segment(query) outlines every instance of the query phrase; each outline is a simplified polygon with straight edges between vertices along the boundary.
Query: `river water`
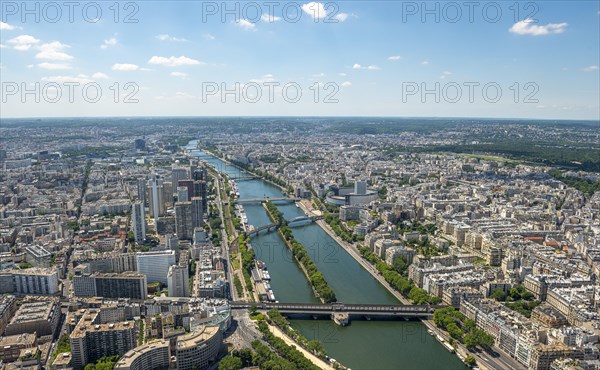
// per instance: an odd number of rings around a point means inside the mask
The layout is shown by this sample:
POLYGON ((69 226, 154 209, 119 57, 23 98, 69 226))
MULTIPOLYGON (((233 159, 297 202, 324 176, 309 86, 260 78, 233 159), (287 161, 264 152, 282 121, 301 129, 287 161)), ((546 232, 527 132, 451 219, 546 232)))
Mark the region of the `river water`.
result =
MULTIPOLYGON (((418 321, 367 321, 353 320, 348 327, 341 327, 329 320, 300 320, 292 319, 290 324, 309 339, 319 339, 329 355, 352 369, 466 369, 464 364, 427 333, 425 325, 418 321)), ((339 302, 356 303, 398 304, 398 300, 393 296, 316 223, 292 228, 296 240, 303 244, 335 293, 339 302)), ((304 303, 319 302, 314 296, 310 285, 277 233, 273 232, 255 237, 250 241, 257 258, 266 262, 271 278, 271 286, 278 301, 289 303, 304 303)), ((240 199, 284 196, 278 188, 260 179, 237 181, 240 199)), ((244 174, 239 169, 203 152, 192 151, 198 158, 207 162, 221 172, 226 173, 234 179, 244 174)), ((249 224, 258 227, 271 223, 262 205, 243 205, 249 224)), ((300 216, 304 216, 304 212, 293 204, 277 205, 287 220, 300 216)), ((190 148, 196 146, 192 141, 190 148)))

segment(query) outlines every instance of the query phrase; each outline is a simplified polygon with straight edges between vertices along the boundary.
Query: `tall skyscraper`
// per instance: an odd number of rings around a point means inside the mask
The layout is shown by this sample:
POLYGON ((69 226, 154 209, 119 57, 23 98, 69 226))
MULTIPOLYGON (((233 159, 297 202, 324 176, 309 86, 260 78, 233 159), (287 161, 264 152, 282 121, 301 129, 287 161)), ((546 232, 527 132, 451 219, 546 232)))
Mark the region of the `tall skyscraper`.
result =
POLYGON ((177 189, 178 184, 179 180, 183 180, 191 178, 190 177, 190 176, 187 169, 186 168, 178 167, 177 168, 175 164, 172 167, 172 183, 173 189, 177 189))
POLYGON ((200 180, 205 181, 207 181, 207 176, 208 172, 206 168, 204 167, 200 167, 202 168, 196 168, 192 173, 192 179, 196 181, 200 180))
POLYGON ((163 196, 163 184, 161 179, 154 177, 149 182, 149 202, 150 216, 155 219, 157 219, 164 214, 165 210, 163 196))
POLYGON ((168 282, 168 293, 170 297, 187 297, 190 295, 189 278, 188 266, 173 265, 170 266, 167 278, 168 282))
POLYGON ((133 230, 135 238, 136 243, 142 244, 145 239, 146 235, 145 213, 145 209, 143 203, 139 202, 135 202, 132 206, 132 216, 133 230))
POLYGON ((177 201, 180 202, 185 202, 190 201, 188 194, 188 190, 187 187, 183 186, 179 186, 177 189, 177 201))
POLYGON ((192 198, 194 195, 194 181, 190 179, 185 179, 183 180, 179 180, 178 183, 178 188, 180 187, 184 187, 187 189, 188 193, 188 200, 192 198))
POLYGON ((194 214, 192 204, 192 202, 178 202, 175 204, 176 232, 179 239, 191 240, 193 236, 193 222, 194 214))
POLYGON ((141 178, 143 179, 138 179, 137 186, 137 196, 142 205, 146 206, 147 202, 146 195, 147 191, 146 186, 147 188, 146 179, 141 178))
POLYGON ((205 213, 206 213, 208 209, 207 188, 206 181, 202 180, 196 180, 193 184, 193 196, 196 197, 201 197, 203 202, 202 206, 204 214, 205 213))
POLYGON ((200 197, 192 197, 191 199, 192 211, 192 227, 194 228, 203 226, 203 199, 200 197))

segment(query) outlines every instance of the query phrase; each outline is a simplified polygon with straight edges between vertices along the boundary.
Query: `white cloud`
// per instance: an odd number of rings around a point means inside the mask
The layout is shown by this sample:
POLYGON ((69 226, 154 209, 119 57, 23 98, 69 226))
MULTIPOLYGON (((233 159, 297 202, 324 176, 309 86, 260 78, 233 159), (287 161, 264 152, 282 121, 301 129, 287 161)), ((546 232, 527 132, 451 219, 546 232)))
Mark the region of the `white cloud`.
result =
POLYGON ((265 13, 261 15, 261 20, 264 22, 273 23, 281 20, 281 17, 279 17, 265 13))
POLYGON ((349 15, 348 13, 338 13, 340 14, 336 14, 334 18, 341 22, 343 22, 348 19, 349 15))
POLYGON ((123 64, 117 63, 112 66, 112 70, 117 71, 134 71, 139 69, 139 66, 134 64, 129 64, 125 63, 123 64))
POLYGON ((41 41, 30 35, 20 35, 16 37, 7 41, 7 43, 13 45, 14 49, 18 50, 23 51, 29 50, 33 45, 37 44, 41 41))
POLYGON ((271 74, 266 74, 261 77, 262 78, 256 79, 252 79, 248 82, 252 82, 262 84, 266 82, 273 82, 274 80, 274 76, 271 74))
POLYGON ((85 84, 95 82, 87 76, 83 74, 80 74, 76 76, 58 76, 42 77, 42 81, 54 82, 62 84, 65 83, 70 83, 72 82, 81 84, 85 84))
POLYGON ((0 21, 0 30, 14 30, 16 27, 4 22, 0 21))
POLYGON ((310 15, 313 19, 318 20, 319 20, 326 17, 327 13, 323 4, 324 3, 314 2, 310 2, 305 4, 304 3, 301 7, 301 8, 306 14, 310 15))
POLYGON ((209 33, 206 33, 202 35, 204 39, 212 41, 213 40, 215 40, 215 36, 213 36, 213 35, 209 33))
POLYGON ((118 42, 118 40, 114 37, 111 38, 107 40, 104 40, 104 42, 100 47, 103 49, 105 49, 109 47, 109 46, 113 46, 117 44, 118 42))
POLYGON ((171 72, 170 75, 174 77, 178 77, 183 78, 189 76, 185 73, 181 72, 171 72))
POLYGON ((429 61, 425 60, 421 62, 421 65, 428 65, 429 63, 429 61))
POLYGON ((92 78, 97 79, 108 79, 111 78, 107 75, 101 72, 97 72, 92 75, 92 78))
POLYGON ((49 63, 46 62, 36 65, 40 68, 50 70, 66 70, 71 69, 71 65, 67 63, 49 63))
POLYGON ((71 47, 58 41, 54 41, 52 42, 43 44, 37 48, 41 51, 34 57, 38 59, 43 59, 60 61, 64 61, 73 59, 73 57, 62 50, 71 47))
POLYGON ((347 76, 347 74, 342 72, 342 73, 337 74, 340 76, 343 77, 347 76))
POLYGON ((440 77, 440 79, 444 79, 448 76, 452 74, 452 73, 448 71, 444 71, 440 77))
POLYGON ((558 34, 563 33, 568 24, 564 22, 562 23, 551 24, 543 25, 537 25, 534 20, 529 18, 522 21, 515 23, 509 30, 509 32, 521 35, 528 35, 537 36, 553 34, 558 34))
POLYGON ((346 81, 342 83, 341 86, 343 87, 347 87, 352 86, 352 83, 350 81, 346 81))
POLYGON ((162 41, 181 42, 187 42, 188 40, 184 38, 180 38, 168 35, 169 34, 159 34, 161 35, 157 35, 156 38, 162 41))
POLYGON ((3 44, 0 44, 0 48, 6 48, 7 46, 3 44))
POLYGON ((396 56, 391 56, 386 59, 392 61, 397 61, 401 59, 401 56, 394 55, 396 56))
POLYGON ((371 70, 381 70, 379 69, 381 68, 376 65, 362 66, 359 64, 354 64, 352 67, 353 69, 358 70, 362 69, 371 70))
POLYGON ((240 20, 235 22, 236 25, 246 30, 250 30, 253 31, 256 29, 256 25, 253 23, 245 19, 240 19, 240 20))
POLYGON ((592 66, 588 66, 581 69, 584 72, 595 72, 599 70, 599 67, 596 65, 590 65, 592 66))
POLYGON ((174 67, 186 65, 196 65, 203 64, 202 62, 194 59, 189 58, 185 56, 175 57, 176 56, 166 57, 154 56, 147 62, 150 64, 162 65, 170 67, 174 67))

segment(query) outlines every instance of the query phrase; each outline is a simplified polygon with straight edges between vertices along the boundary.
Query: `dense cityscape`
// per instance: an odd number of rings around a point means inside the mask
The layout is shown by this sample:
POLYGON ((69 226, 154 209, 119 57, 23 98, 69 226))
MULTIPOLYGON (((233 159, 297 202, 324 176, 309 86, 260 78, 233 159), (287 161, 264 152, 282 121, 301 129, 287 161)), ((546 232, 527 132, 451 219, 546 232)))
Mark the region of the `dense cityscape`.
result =
POLYGON ((177 118, 3 119, 0 130, 0 359, 3 369, 367 369, 465 369, 591 370, 600 368, 600 284, 600 133, 597 121, 353 118, 177 118))
POLYGON ((94 1, 0 0, 0 370, 600 370, 600 0, 508 1, 290 1, 134 0, 94 1))

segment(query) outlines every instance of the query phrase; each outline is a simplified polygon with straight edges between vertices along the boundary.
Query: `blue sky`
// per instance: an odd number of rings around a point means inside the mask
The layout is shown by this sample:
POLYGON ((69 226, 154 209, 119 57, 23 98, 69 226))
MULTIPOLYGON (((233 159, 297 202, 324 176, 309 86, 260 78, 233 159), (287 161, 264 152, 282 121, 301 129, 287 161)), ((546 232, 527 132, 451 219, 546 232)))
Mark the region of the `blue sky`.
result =
POLYGON ((599 119, 600 1, 484 2, 447 2, 356 1, 324 2, 227 2, 165 1, 119 2, 118 15, 112 2, 81 2, 71 10, 58 1, 59 9, 46 6, 47 2, 27 2, 27 13, 20 2, 1 2, 1 42, 2 117, 59 116, 176 115, 282 115, 498 117, 599 119))

